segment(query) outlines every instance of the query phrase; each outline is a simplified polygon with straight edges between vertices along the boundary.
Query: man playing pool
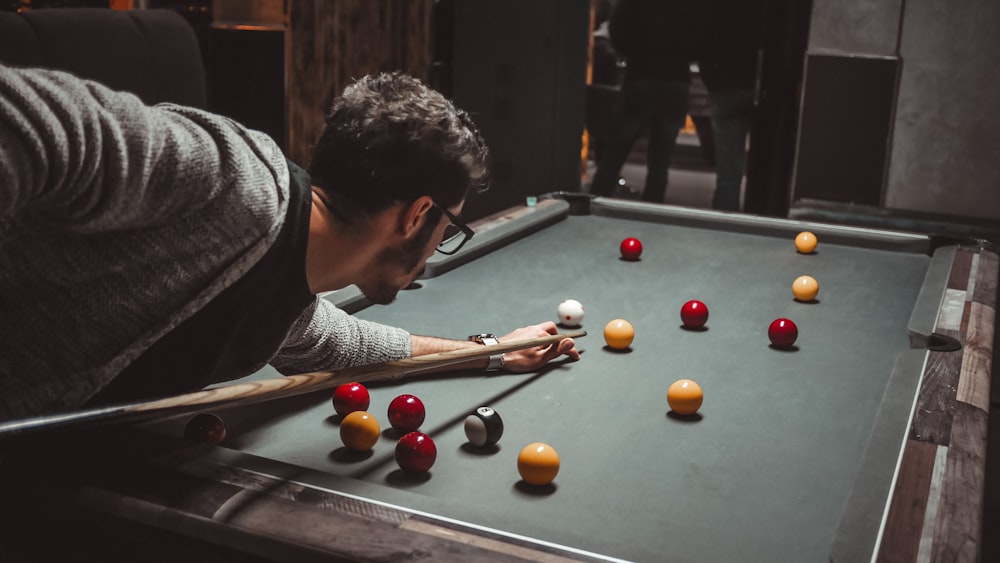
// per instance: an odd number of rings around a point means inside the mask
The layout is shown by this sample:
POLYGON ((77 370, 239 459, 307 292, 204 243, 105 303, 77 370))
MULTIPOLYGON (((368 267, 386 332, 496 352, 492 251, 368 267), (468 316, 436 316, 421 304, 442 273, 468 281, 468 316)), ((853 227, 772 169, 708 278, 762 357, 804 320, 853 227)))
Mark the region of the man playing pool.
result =
MULTIPOLYGON (((454 252, 472 233, 458 219, 468 192, 487 186, 486 147, 470 117, 415 79, 396 73, 360 79, 335 100, 307 173, 287 160, 269 137, 204 111, 172 105, 145 106, 137 98, 59 72, 0 68, 0 420, 94 405, 180 393, 250 374, 269 363, 284 374, 362 365, 479 345, 471 342, 411 335, 405 330, 356 319, 317 295, 354 284, 374 303, 388 303, 417 277, 434 251, 454 252)), ((505 354, 505 369, 530 372, 560 356, 579 359, 573 340, 566 338, 556 345, 505 354)), ((557 332, 552 322, 517 329, 500 340, 531 338, 557 332)))

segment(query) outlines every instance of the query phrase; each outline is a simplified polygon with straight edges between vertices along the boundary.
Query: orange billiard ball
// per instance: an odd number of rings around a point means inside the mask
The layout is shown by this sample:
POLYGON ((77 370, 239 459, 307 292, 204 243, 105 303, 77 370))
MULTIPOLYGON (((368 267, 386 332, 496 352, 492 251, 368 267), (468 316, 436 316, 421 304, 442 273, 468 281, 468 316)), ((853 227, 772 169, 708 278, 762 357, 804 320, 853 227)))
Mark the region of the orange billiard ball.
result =
POLYGON ((372 449, 380 435, 380 425, 374 416, 365 411, 355 411, 347 415, 342 419, 340 427, 340 437, 345 446, 352 450, 362 452, 372 449))
POLYGON ((606 324, 604 331, 604 335, 607 345, 612 348, 622 350, 629 348, 634 339, 634 327, 627 321, 623 319, 615 319, 606 324))
POLYGON ((810 254, 814 252, 817 246, 818 242, 816 235, 808 231, 802 231, 795 238, 795 246, 798 252, 805 254, 810 254))
POLYGON ((819 289, 819 285, 816 279, 811 276, 804 275, 799 277, 793 282, 792 289, 795 299, 805 302, 814 301, 818 293, 819 289))
POLYGON ((547 485, 553 481, 559 471, 560 465, 559 456, 553 447, 545 443, 535 442, 524 447, 519 454, 517 461, 518 471, 524 481, 532 485, 541 486, 547 485))
POLYGON ((703 392, 700 386, 695 382, 689 379, 680 379, 671 384, 667 393, 667 400, 670 407, 676 414, 683 415, 690 415, 696 413, 702 405, 703 399, 703 392))

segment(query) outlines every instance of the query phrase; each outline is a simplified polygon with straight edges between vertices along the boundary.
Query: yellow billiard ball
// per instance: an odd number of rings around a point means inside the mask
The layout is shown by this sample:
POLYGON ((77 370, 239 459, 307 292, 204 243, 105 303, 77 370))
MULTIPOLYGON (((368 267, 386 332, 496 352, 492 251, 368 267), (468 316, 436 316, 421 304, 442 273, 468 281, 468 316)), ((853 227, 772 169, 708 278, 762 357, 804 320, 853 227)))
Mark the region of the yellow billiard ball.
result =
POLYGON ((352 450, 362 452, 370 450, 378 440, 381 430, 377 419, 366 411, 355 411, 347 415, 342 419, 340 427, 340 437, 345 446, 352 450))
POLYGON ((799 277, 793 282, 792 289, 794 295, 797 300, 805 302, 812 301, 818 296, 819 285, 816 279, 808 275, 804 275, 799 277))
POLYGON ((667 390, 667 403, 672 411, 678 414, 687 415, 696 413, 701 407, 701 403, 704 397, 701 391, 701 386, 689 379, 679 379, 673 382, 667 390))
POLYGON ((811 232, 807 231, 803 231, 796 236, 795 241, 795 245, 798 252, 805 254, 810 254, 814 252, 818 244, 817 237, 811 232))
POLYGON ((605 340, 608 346, 615 349, 626 349, 630 346, 634 339, 634 329, 630 322, 623 319, 616 319, 608 322, 604 329, 604 334, 605 340))
POLYGON ((559 456, 553 447, 545 443, 535 442, 524 447, 519 454, 517 461, 518 471, 524 481, 532 485, 541 486, 549 484, 556 476, 560 467, 559 456))

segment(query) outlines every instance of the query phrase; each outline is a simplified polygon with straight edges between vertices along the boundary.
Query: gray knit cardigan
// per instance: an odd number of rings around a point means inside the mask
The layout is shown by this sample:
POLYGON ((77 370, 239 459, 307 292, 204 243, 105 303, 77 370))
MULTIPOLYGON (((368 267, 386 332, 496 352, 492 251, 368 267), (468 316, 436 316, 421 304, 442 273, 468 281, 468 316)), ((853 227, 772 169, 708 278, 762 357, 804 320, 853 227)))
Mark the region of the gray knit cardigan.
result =
MULTIPOLYGON (((289 173, 281 151, 268 136, 246 129, 228 119, 190 108, 170 105, 146 106, 136 97, 58 72, 0 67, 0 420, 78 408, 159 338, 192 315, 248 271, 276 240, 288 207, 289 173)), ((283 373, 330 369, 402 358, 411 355, 411 336, 403 330, 357 319, 318 298, 291 327, 283 347, 270 363, 283 373)))

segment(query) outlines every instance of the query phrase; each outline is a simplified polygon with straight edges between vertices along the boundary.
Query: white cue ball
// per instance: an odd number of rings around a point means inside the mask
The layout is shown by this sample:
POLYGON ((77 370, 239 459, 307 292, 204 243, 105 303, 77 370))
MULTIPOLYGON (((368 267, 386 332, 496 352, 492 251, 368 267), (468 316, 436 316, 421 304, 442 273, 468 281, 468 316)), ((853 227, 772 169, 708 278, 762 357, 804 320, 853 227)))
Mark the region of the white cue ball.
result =
POLYGON ((557 314, 559 319, 559 323, 565 326, 570 327, 580 326, 584 316, 584 307, 580 302, 573 299, 568 299, 561 302, 557 308, 557 314))

